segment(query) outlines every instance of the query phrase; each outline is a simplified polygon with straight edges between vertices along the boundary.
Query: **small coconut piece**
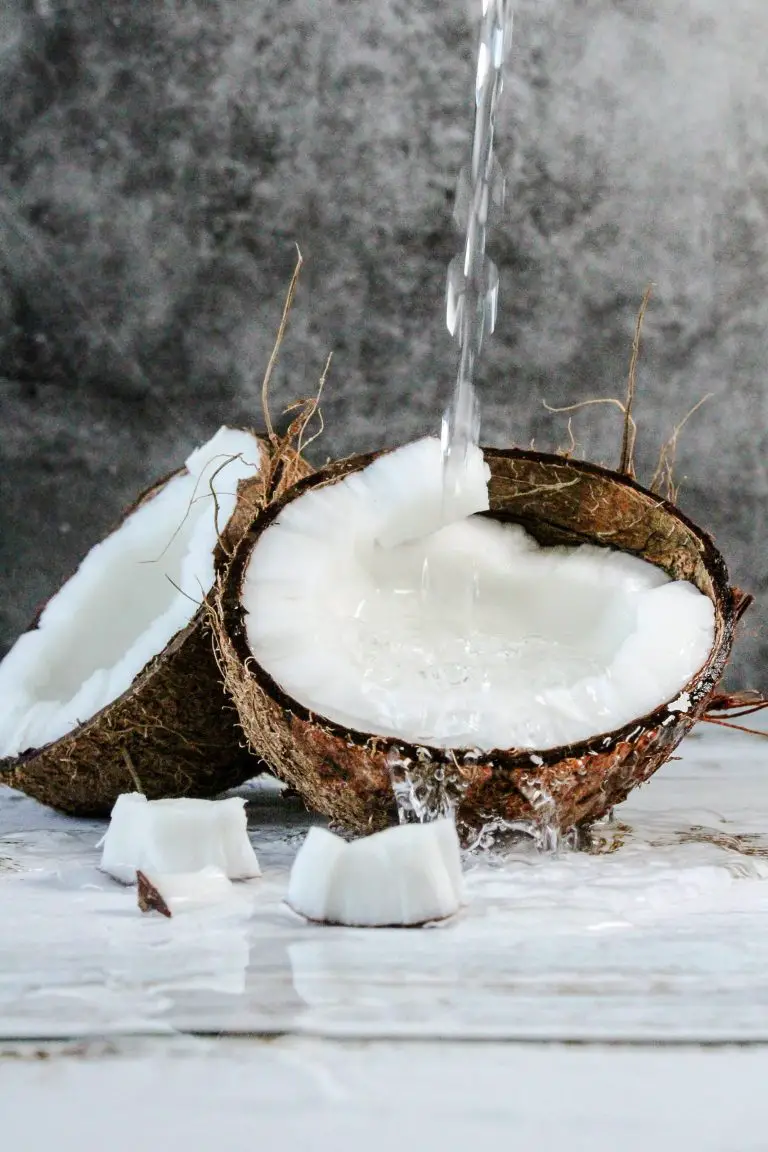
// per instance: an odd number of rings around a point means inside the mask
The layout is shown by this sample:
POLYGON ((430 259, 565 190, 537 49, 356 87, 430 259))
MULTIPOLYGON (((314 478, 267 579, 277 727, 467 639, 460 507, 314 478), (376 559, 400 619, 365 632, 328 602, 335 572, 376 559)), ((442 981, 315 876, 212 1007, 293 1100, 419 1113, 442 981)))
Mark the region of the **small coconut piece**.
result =
MULTIPOLYGON (((328 467, 302 483, 258 517, 237 548, 219 590, 217 631, 226 680, 252 746, 315 808, 352 830, 366 833, 398 820, 392 787, 393 766, 424 792, 437 781, 455 804, 462 835, 500 818, 516 826, 564 830, 597 820, 660 767, 706 708, 727 662, 736 623, 751 599, 729 585, 726 567, 710 538, 676 508, 621 474, 587 463, 519 449, 483 451, 490 473, 488 513, 434 533, 421 590, 411 570, 418 551, 406 526, 398 541, 382 546, 385 528, 399 517, 413 522, 423 480, 412 459, 422 448, 354 458, 328 467), (420 666, 431 675, 430 651, 417 660, 412 639, 402 632, 410 679, 366 675, 370 655, 392 644, 375 612, 364 664, 349 659, 371 606, 383 587, 391 602, 405 590, 415 608, 402 619, 419 624, 435 601, 434 570, 445 583, 436 600, 460 597, 467 581, 450 582, 467 555, 493 592, 488 603, 504 602, 498 580, 525 568, 528 586, 508 585, 509 614, 525 624, 528 604, 538 627, 549 628, 558 644, 575 647, 578 676, 563 676, 564 660, 541 665, 542 683, 534 693, 522 674, 477 726, 460 715, 470 694, 462 683, 440 683, 431 696, 435 711, 413 710, 423 695, 411 683, 420 666), (581 666, 586 658, 599 664, 597 677, 581 666), (543 600, 540 576, 547 574, 549 597, 543 600), (398 568, 405 555, 411 569, 398 568)), ((508 644, 492 654, 503 665, 508 644)), ((471 689, 482 703, 483 683, 471 689)), ((436 662, 441 676, 451 662, 436 662)), ((461 656, 451 671, 464 672, 461 656)))
POLYGON ((140 911, 144 913, 155 911, 167 918, 172 918, 172 913, 166 901, 153 882, 148 879, 143 872, 137 871, 137 900, 140 911))
POLYGON ((182 470, 154 485, 137 500, 114 531, 88 553, 75 574, 54 595, 0 665, 0 780, 54 807, 77 815, 106 816, 121 793, 136 785, 150 798, 182 795, 213 796, 246 780, 260 768, 243 748, 235 711, 224 693, 210 637, 206 596, 238 537, 266 500, 308 469, 296 454, 283 445, 277 477, 268 445, 253 433, 222 428, 212 439, 191 454, 182 470))
POLYGON ((449 917, 458 911, 463 901, 464 892, 458 839, 453 819, 446 818, 423 824, 405 824, 349 842, 323 828, 313 826, 299 850, 291 872, 287 902, 294 911, 312 921, 355 927, 415 926, 449 917))
POLYGON ((191 873, 173 873, 155 874, 151 878, 139 869, 136 873, 138 906, 142 912, 155 911, 169 918, 179 910, 204 904, 217 903, 228 898, 233 892, 232 882, 220 868, 208 867, 191 873))
POLYGON ((122 883, 134 884, 138 869, 155 882, 165 875, 202 875, 203 870, 214 869, 229 880, 250 879, 261 875, 255 853, 248 837, 244 798, 233 797, 217 801, 185 798, 148 801, 143 794, 127 793, 119 797, 114 807, 109 827, 101 842, 102 850, 101 869, 122 883))

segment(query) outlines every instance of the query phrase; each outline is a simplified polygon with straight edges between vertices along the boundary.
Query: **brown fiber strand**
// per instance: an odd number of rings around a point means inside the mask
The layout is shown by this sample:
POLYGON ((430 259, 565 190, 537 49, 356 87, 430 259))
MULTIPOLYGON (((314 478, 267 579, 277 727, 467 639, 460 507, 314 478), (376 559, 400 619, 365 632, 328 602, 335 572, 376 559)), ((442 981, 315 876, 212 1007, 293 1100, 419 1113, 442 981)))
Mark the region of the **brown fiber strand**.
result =
POLYGON ((634 454, 637 431, 637 427, 632 414, 636 390, 637 367, 639 359, 641 332, 653 288, 653 284, 648 284, 642 299, 635 327, 628 377, 627 392, 624 407, 624 419, 621 452, 618 471, 623 475, 635 478, 634 454))

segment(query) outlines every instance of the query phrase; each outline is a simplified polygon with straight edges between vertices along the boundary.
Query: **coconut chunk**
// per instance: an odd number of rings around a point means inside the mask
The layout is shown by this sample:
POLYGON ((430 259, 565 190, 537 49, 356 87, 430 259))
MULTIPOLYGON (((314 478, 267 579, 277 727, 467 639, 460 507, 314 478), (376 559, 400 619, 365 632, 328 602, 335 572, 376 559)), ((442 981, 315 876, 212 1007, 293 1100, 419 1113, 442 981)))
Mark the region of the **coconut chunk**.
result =
POLYGON ((14 756, 27 749, 39 748, 71 732, 125 692, 142 669, 190 622, 214 582, 214 553, 218 530, 223 529, 235 509, 238 482, 259 472, 261 449, 255 434, 224 428, 187 458, 186 467, 140 504, 112 534, 92 548, 75 573, 46 605, 34 629, 21 636, 0 665, 0 756, 14 756))
POLYGON ((158 881, 168 875, 189 875, 213 868, 229 880, 250 879, 261 875, 255 852, 248 838, 244 799, 236 797, 213 801, 186 798, 148 801, 143 794, 127 793, 119 797, 114 807, 107 832, 101 842, 102 850, 101 869, 124 884, 135 884, 137 870, 142 871, 166 895, 158 881))
POLYGON ((541 548, 520 526, 466 514, 487 506, 486 469, 481 457, 471 459, 456 503, 442 506, 442 459, 438 440, 423 440, 382 456, 367 467, 291 501, 256 542, 241 586, 248 642, 253 655, 287 695, 314 713, 356 731, 442 747, 550 749, 617 729, 673 699, 706 662, 714 641, 714 603, 691 583, 671 580, 661 569, 637 557, 597 545, 541 548))
POLYGON ((139 869, 139 906, 142 907, 142 888, 141 875, 159 895, 168 910, 165 914, 174 913, 185 908, 204 904, 217 903, 230 897, 233 891, 232 882, 221 869, 214 867, 207 867, 197 871, 185 873, 162 873, 148 874, 139 869))
POLYGON ((287 902, 294 911, 313 921, 360 927, 411 926, 448 917, 456 913, 463 903, 464 891, 458 839, 453 819, 442 819, 431 823, 401 825, 348 843, 324 828, 311 828, 298 853, 291 872, 287 902))
POLYGON ((442 445, 436 438, 425 438, 408 446, 408 468, 402 469, 398 453, 382 456, 360 475, 373 495, 377 513, 374 531, 376 542, 385 548, 391 548, 427 537, 447 525, 489 508, 488 487, 490 471, 478 446, 469 446, 463 465, 448 488, 444 482, 442 445), (420 483, 413 485, 413 472, 418 472, 420 483))

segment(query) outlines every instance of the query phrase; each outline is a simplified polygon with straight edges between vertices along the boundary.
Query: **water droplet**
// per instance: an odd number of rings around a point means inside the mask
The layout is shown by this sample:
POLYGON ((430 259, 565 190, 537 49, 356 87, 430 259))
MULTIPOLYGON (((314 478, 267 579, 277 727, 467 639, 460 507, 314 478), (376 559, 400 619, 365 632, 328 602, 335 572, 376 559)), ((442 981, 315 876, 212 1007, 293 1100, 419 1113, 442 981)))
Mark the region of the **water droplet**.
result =
POLYGON ((447 276, 446 303, 446 324, 449 332, 464 346, 470 348, 475 355, 479 353, 485 334, 492 334, 495 329, 498 308, 499 278, 498 268, 489 257, 484 257, 481 265, 474 274, 467 274, 462 257, 456 256, 450 263, 447 276))
POLYGON ((468 164, 461 168, 457 182, 453 216, 456 224, 464 230, 468 228, 471 213, 476 210, 476 197, 479 198, 483 221, 488 225, 498 222, 504 204, 506 183, 504 174, 497 159, 493 157, 489 176, 482 179, 480 191, 473 186, 472 172, 468 164))

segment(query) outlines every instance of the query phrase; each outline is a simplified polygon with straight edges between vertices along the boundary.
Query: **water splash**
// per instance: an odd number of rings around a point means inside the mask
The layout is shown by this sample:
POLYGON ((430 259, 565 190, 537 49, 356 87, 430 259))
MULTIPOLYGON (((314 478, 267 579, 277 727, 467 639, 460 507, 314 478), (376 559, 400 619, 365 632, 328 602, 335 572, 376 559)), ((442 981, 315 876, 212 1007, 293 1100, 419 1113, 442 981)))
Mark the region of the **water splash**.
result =
POLYGON ((388 766, 400 824, 411 823, 425 823, 453 816, 468 785, 468 781, 462 773, 457 764, 452 767, 443 764, 435 766, 427 753, 417 764, 392 751, 388 759, 388 766))
POLYGON ((512 857, 519 858, 521 850, 532 849, 538 854, 557 855, 564 851, 579 851, 585 847, 583 835, 579 829, 573 828, 563 832, 553 823, 545 821, 529 820, 509 821, 499 816, 489 816, 467 844, 465 855, 471 858, 480 858, 483 863, 503 867, 512 857))

